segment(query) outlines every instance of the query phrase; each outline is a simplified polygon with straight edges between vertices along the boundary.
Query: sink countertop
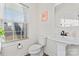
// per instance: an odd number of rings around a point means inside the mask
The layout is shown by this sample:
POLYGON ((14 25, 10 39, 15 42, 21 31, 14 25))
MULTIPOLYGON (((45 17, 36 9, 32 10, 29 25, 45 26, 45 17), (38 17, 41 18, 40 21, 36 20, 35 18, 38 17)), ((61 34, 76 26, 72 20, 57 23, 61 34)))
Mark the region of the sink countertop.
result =
POLYGON ((55 36, 53 40, 52 38, 52 40, 63 43, 68 44, 70 44, 79 45, 79 38, 72 37, 66 36, 55 36))

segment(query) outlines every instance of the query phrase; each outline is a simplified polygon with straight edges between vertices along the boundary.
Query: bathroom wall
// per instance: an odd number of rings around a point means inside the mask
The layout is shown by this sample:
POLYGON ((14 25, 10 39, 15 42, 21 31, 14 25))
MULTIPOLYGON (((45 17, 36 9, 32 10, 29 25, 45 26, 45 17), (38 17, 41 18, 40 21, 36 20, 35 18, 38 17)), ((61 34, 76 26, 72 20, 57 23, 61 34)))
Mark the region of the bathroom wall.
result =
MULTIPOLYGON (((3 19, 3 14, 4 10, 3 7, 4 9, 2 2, 0 5, 0 25, 2 26, 1 20, 2 22, 3 19)), ((2 44, 0 39, 0 41, 1 45, 0 46, 0 54, 1 56, 1 52, 2 50, 1 46, 2 44)))
POLYGON ((3 17, 3 7, 2 6, 3 4, 1 2, 0 7, 0 21, 3 17))
POLYGON ((38 11, 39 18, 38 19, 39 23, 38 23, 39 37, 41 36, 39 35, 45 35, 48 39, 47 40, 47 44, 44 51, 45 51, 45 53, 52 56, 52 55, 56 55, 56 42, 51 39, 54 39, 55 31, 55 26, 54 13, 54 4, 49 3, 51 4, 44 4, 46 3, 42 4, 43 3, 37 5, 40 7, 38 9, 39 13, 38 11), (47 10, 48 12, 48 20, 46 21, 42 21, 42 17, 41 17, 43 12, 47 10))
MULTIPOLYGON (((29 24, 27 24, 28 28, 27 31, 28 29, 28 39, 20 41, 16 41, 8 43, 3 43, 2 46, 2 55, 9 55, 7 56, 14 55, 23 55, 28 54, 27 50, 28 52, 28 47, 37 41, 37 28, 36 30, 37 26, 36 23, 37 25, 37 4, 25 4, 29 6, 29 7, 30 8, 26 9, 27 13, 27 18, 26 16, 27 21, 25 21, 29 24), (19 42, 23 45, 23 48, 19 49, 18 50, 17 46, 19 42)), ((0 9, 1 13, 3 10, 0 9)), ((5 4, 2 4, 2 8, 3 6, 5 4)), ((0 5, 1 5, 1 4, 0 3, 0 5)))

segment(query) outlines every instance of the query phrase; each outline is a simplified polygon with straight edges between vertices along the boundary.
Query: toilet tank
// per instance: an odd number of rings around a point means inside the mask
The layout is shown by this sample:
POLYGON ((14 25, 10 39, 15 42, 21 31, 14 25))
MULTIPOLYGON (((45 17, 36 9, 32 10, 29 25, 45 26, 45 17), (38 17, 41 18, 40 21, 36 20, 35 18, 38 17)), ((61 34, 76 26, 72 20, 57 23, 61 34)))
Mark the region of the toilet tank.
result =
POLYGON ((45 46, 47 41, 47 38, 44 36, 42 34, 38 40, 38 43, 42 45, 43 46, 45 46))

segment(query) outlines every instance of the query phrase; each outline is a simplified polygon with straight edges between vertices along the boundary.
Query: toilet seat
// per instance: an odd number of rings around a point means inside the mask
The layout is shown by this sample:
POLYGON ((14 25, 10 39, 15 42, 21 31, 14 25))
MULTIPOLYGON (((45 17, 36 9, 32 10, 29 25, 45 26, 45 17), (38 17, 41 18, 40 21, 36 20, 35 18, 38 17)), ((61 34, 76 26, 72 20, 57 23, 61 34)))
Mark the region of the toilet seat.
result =
POLYGON ((42 50, 40 48, 43 46, 39 44, 35 44, 33 45, 29 48, 29 53, 33 54, 38 53, 42 50))
POLYGON ((34 51, 35 49, 35 51, 41 48, 43 46, 39 44, 35 44, 33 45, 29 48, 29 51, 34 51))
POLYGON ((30 54, 36 54, 40 52, 42 50, 40 49, 39 49, 35 51, 29 51, 30 54))

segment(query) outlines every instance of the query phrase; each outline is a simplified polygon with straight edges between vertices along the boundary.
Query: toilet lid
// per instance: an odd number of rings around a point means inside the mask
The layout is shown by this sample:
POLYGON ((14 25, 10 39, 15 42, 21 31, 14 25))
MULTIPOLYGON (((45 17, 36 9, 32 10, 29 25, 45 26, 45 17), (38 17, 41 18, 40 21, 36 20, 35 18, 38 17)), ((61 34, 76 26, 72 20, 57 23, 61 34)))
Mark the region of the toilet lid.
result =
POLYGON ((36 44, 32 45, 29 49, 29 51, 35 51, 42 47, 43 46, 39 44, 36 44))

